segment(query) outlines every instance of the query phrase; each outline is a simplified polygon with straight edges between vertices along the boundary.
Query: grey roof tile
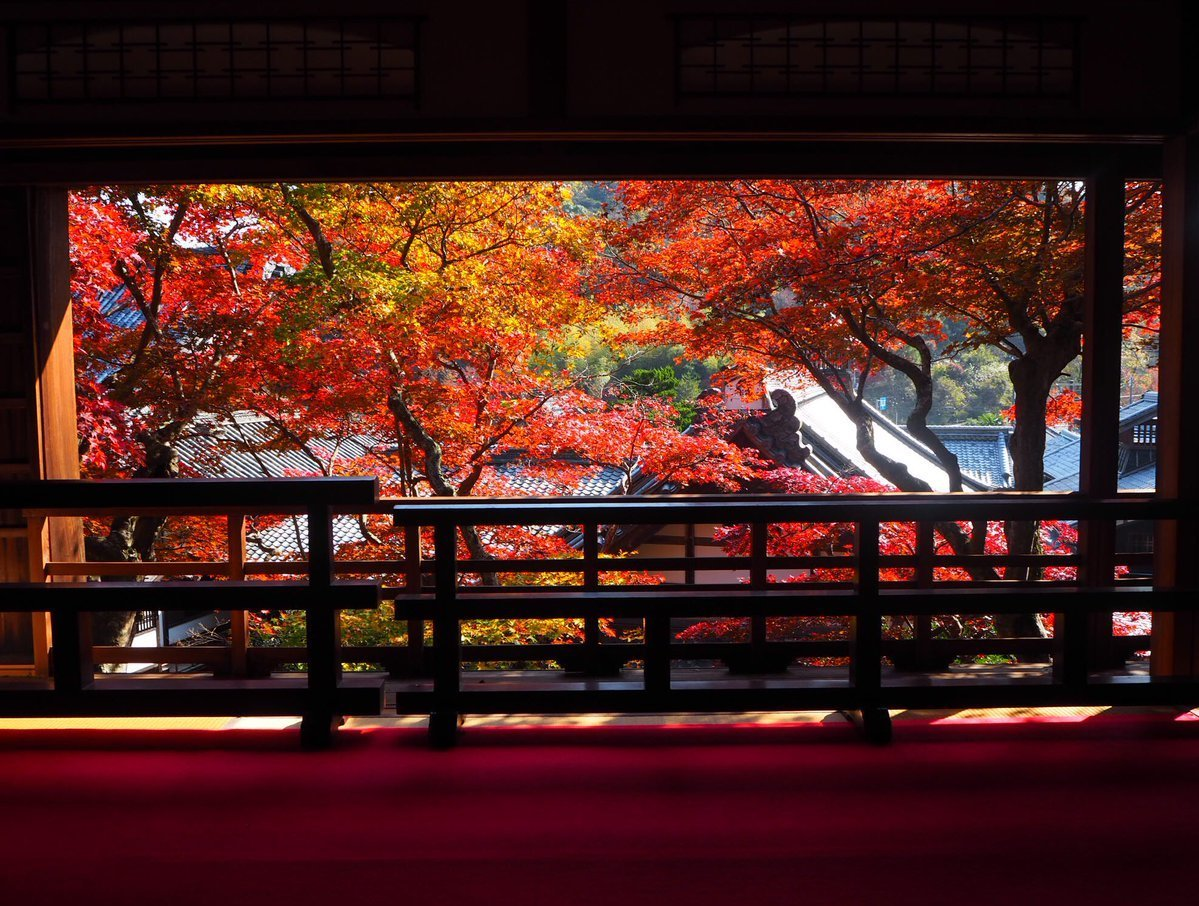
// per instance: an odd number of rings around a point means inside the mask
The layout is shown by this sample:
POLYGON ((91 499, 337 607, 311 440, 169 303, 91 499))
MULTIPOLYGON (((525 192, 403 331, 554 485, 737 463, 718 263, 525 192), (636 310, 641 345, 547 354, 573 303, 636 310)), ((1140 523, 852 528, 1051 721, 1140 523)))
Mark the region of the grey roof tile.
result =
MULTIPOLYGON (((323 474, 322 463, 306 452, 283 445, 276 429, 267 419, 250 413, 236 413, 232 421, 211 418, 198 421, 194 432, 178 443, 181 463, 187 470, 205 477, 280 477, 323 474)), ((379 439, 365 433, 341 439, 332 439, 315 442, 312 448, 323 458, 341 461, 365 458, 386 445, 379 439)))
POLYGON ((99 295, 98 301, 100 314, 111 326, 121 329, 131 329, 139 327, 145 322, 144 317, 134 304, 126 288, 121 284, 99 295))
POLYGON ((1080 472, 1074 472, 1045 482, 1043 490, 1052 492, 1067 493, 1076 492, 1079 490, 1080 472))
MULTIPOLYGON (((819 457, 815 468, 834 468, 841 474, 863 474, 882 481, 882 476, 863 458, 856 445, 856 427, 827 393, 817 390, 792 390, 788 389, 796 400, 796 415, 801 423, 799 434, 802 443, 811 445, 819 457)), ((946 471, 935 455, 909 433, 905 427, 893 423, 882 413, 867 405, 867 410, 873 418, 875 430, 875 445, 880 453, 905 465, 914 476, 926 482, 933 490, 946 491, 950 488, 946 471)), ((965 485, 972 490, 984 489, 987 485, 967 470, 963 477, 965 485)))
MULTIPOLYGON (((308 549, 307 538, 307 516, 293 516, 286 518, 276 525, 251 534, 247 536, 247 559, 253 562, 265 562, 284 561, 306 555, 308 549)), ((356 517, 348 515, 340 515, 333 519, 333 537, 335 550, 347 544, 358 543, 367 540, 356 517)))
POLYGON ((1120 476, 1118 480, 1118 491, 1152 491, 1156 489, 1156 463, 1153 463, 1120 476))
POLYGON ((592 466, 574 482, 569 484, 535 474, 523 468, 517 463, 504 463, 496 467, 496 472, 512 490, 522 495, 533 496, 581 496, 596 497, 610 495, 620 490, 624 482, 624 473, 619 469, 609 466, 592 466))
POLYGON ((950 452, 957 457, 961 469, 987 487, 997 489, 1011 487, 1012 465, 1008 445, 1011 428, 1005 425, 991 426, 947 425, 930 427, 950 452))
POLYGON ((1078 473, 1080 466, 1081 436, 1074 432, 1063 429, 1048 428, 1046 432, 1046 449, 1043 466, 1043 471, 1049 476, 1051 481, 1061 479, 1078 473))
MULTIPOLYGON (((1081 436, 1074 432, 1063 429, 1051 428, 1046 431, 1046 451, 1043 469, 1050 477, 1045 486, 1045 490, 1062 491, 1077 491, 1079 487, 1081 436)), ((1146 421, 1156 416, 1158 407, 1158 395, 1154 391, 1147 394, 1120 409, 1120 427, 1124 427, 1146 421)), ((1145 485, 1147 478, 1139 473, 1145 471, 1141 469, 1120 478, 1121 489, 1133 489, 1124 487, 1125 481, 1132 480, 1142 486, 1137 489, 1151 489, 1153 484, 1145 485)))
MULTIPOLYGON (((196 431, 178 444, 182 469, 187 473, 205 477, 238 477, 257 478, 323 474, 320 463, 306 452, 283 446, 275 429, 265 417, 243 411, 230 420, 211 417, 201 420, 196 431)), ((513 493, 530 496, 605 496, 621 490, 625 473, 611 466, 583 466, 584 474, 572 483, 554 481, 522 467, 517 460, 495 465, 495 471, 513 493)), ((295 516, 248 536, 248 558, 256 562, 286 561, 305 556, 307 549, 307 521, 305 516, 295 516)), ((364 433, 339 440, 320 441, 319 455, 351 460, 365 458, 386 445, 377 438, 364 433)), ((368 540, 354 515, 337 516, 333 522, 334 549, 368 540)), ((561 527, 539 527, 536 532, 542 534, 556 532, 561 527)))
POLYGON ((1146 392, 1138 399, 1122 407, 1120 411, 1120 428, 1124 428, 1156 416, 1158 408, 1158 392, 1146 392))

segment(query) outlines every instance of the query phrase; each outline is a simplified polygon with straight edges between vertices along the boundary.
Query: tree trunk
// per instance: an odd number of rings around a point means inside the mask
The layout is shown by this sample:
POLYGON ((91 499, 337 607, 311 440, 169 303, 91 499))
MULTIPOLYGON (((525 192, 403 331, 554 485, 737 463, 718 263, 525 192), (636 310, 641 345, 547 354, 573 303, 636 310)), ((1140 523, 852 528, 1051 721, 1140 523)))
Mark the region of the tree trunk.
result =
MULTIPOLYGON (((907 466, 884 455, 877 448, 874 441, 873 420, 859 400, 851 399, 840 393, 826 380, 818 379, 822 387, 854 424, 856 429, 856 445, 863 458, 881 474, 885 480, 903 492, 931 492, 931 485, 911 474, 907 466)), ((955 522, 936 522, 935 528, 957 554, 968 554, 973 552, 973 538, 955 522)), ((993 570, 985 569, 980 571, 970 570, 973 576, 980 579, 995 578, 993 570)))
MULTIPOLYGON (((442 496, 463 496, 445 477, 442 467, 442 446, 426 430, 417 417, 408 406, 402 390, 395 388, 389 396, 388 407, 393 416, 397 441, 402 447, 410 441, 423 453, 425 462, 425 476, 436 493, 442 496)), ((472 559, 485 560, 494 559, 484 545, 477 529, 472 526, 463 526, 458 530, 472 559)), ((497 573, 484 571, 481 575, 482 584, 492 586, 499 585, 497 573)))
MULTIPOLYGON (((1058 364, 1059 355, 1046 362, 1048 350, 1036 348, 1009 363, 1009 374, 1014 388, 1016 417, 1010 443, 1010 453, 1013 465, 1013 489, 1019 491, 1041 491, 1044 485, 1045 432, 1048 400, 1053 382, 1073 357, 1073 353, 1062 363, 1058 364)), ((1038 521, 1008 521, 1004 527, 1009 554, 1040 554, 1042 550, 1038 521)), ((1048 637, 1048 632, 1039 614, 1000 614, 995 616, 995 626, 1000 635, 1023 637, 1048 637)), ((1040 570, 1028 567, 1008 567, 1004 576, 1018 580, 1030 580, 1039 577, 1040 570)))
MULTIPOLYGON (((152 562, 155 558, 154 547, 166 523, 166 518, 161 516, 134 516, 115 517, 110 525, 108 534, 103 537, 90 536, 85 539, 85 557, 88 562, 152 562)), ((97 612, 93 617, 93 641, 94 645, 127 647, 132 644, 137 617, 137 611, 97 612)), ((177 478, 179 473, 178 455, 172 444, 155 435, 147 435, 141 437, 146 453, 146 465, 134 475, 138 478, 177 478)), ((102 672, 114 672, 117 665, 101 664, 99 668, 102 672)), ((113 577, 101 577, 101 581, 114 581, 113 577)))

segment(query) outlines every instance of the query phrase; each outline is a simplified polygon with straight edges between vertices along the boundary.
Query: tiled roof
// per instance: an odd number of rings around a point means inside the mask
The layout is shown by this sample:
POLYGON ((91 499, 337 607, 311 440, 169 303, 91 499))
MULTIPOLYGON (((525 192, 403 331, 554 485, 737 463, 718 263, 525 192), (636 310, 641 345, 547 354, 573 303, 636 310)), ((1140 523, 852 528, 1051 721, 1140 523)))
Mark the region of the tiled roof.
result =
POLYGON ((98 299, 100 313, 111 326, 121 329, 131 329, 139 327, 145 322, 144 317, 134 304, 126 288, 121 284, 100 295, 98 299))
MULTIPOLYGON (((231 420, 212 418, 200 419, 193 433, 178 443, 181 467, 185 472, 206 477, 258 478, 324 474, 321 463, 309 453, 283 445, 274 426, 265 418, 254 413, 238 412, 231 420)), ((305 516, 287 517, 277 525, 248 536, 248 559, 255 561, 287 560, 307 553, 307 520, 305 516)), ((314 451, 325 460, 348 460, 365 458, 386 445, 377 438, 363 433, 339 440, 323 440, 312 443, 314 451)), ((334 548, 366 540, 355 516, 337 516, 333 522, 334 548)))
MULTIPOLYGON (((256 562, 265 562, 291 559, 307 554, 307 516, 292 516, 269 528, 247 535, 247 559, 256 562)), ((333 519, 333 538, 335 550, 347 544, 358 543, 367 540, 356 517, 348 515, 339 515, 333 519)))
POLYGON ((1054 479, 1046 481, 1042 490, 1063 493, 1077 492, 1079 488, 1080 473, 1076 472, 1054 479))
POLYGON ((510 489, 522 495, 535 496, 582 496, 595 497, 606 496, 620 491, 624 482, 624 473, 619 469, 609 466, 592 467, 570 484, 563 483, 531 473, 516 463, 505 463, 496 467, 496 473, 510 489))
POLYGON ((1046 447, 1043 465, 1043 471, 1048 475, 1050 480, 1058 480, 1078 473, 1080 466, 1081 436, 1073 431, 1055 428, 1046 428, 1046 447))
MULTIPOLYGON (((276 429, 267 418, 250 413, 235 413, 233 420, 205 419, 198 422, 194 432, 178 443, 181 463, 187 470, 206 477, 241 477, 252 478, 323 474, 322 462, 308 453, 282 444, 276 429)), ((317 441, 310 445, 327 466, 329 460, 343 461, 364 458, 386 445, 379 439, 362 433, 342 439, 317 441)))
MULTIPOLYGON (((862 474, 884 482, 883 477, 866 461, 857 448, 856 427, 831 397, 819 390, 794 390, 786 388, 796 400, 796 415, 801 421, 800 438, 803 443, 812 446, 817 457, 816 469, 834 469, 840 474, 862 474)), ((875 424, 875 445, 880 453, 906 466, 912 475, 924 481, 935 491, 949 491, 949 478, 944 468, 934 454, 910 435, 903 427, 896 425, 878 410, 868 407, 875 424)), ((983 490, 987 485, 968 472, 963 477, 966 485, 973 490, 983 490)))
POLYGON ((1156 487, 1156 462, 1121 475, 1118 480, 1118 491, 1154 491, 1156 487))
MULTIPOLYGON (((276 477, 323 474, 320 461, 306 452, 284 445, 269 420, 254 413, 237 412, 232 420, 211 418, 201 420, 196 431, 178 444, 182 469, 189 473, 206 477, 276 477)), ((579 465, 582 474, 572 475, 570 481, 557 481, 536 474, 512 460, 495 465, 494 473, 511 493, 530 496, 604 496, 621 491, 625 473, 613 467, 579 465)), ((307 518, 296 515, 248 536, 248 558, 253 561, 283 561, 304 556, 307 551, 307 518)), ((350 460, 364 458, 386 446, 380 439, 363 433, 336 441, 325 440, 312 443, 315 452, 323 459, 350 460)), ((351 515, 336 516, 333 525, 334 548, 367 540, 357 519, 351 515)), ((560 527, 539 527, 538 534, 552 533, 560 527)))
POLYGON ((1121 408, 1120 413, 1120 429, 1125 428, 1156 416, 1158 408, 1158 393, 1150 391, 1143 394, 1141 398, 1121 408))
MULTIPOLYGON (((1044 484, 1047 491, 1071 492, 1079 490, 1081 455, 1081 436, 1075 433, 1058 429, 1048 429, 1044 471, 1052 478, 1044 484)), ((1158 406, 1158 393, 1149 391, 1139 399, 1121 408, 1119 425, 1123 428, 1156 418, 1158 406)), ((1156 466, 1151 464, 1121 475, 1118 480, 1119 490, 1151 490, 1155 488, 1156 466)))
POLYGON ((1008 444, 1011 428, 1005 425, 987 426, 963 425, 929 426, 950 452, 956 456, 961 470, 989 488, 997 489, 1011 487, 1012 465, 1008 444))
MULTIPOLYGON (((881 480, 881 476, 862 457, 856 447, 856 428, 830 397, 818 390, 789 390, 796 399, 796 415, 801 419, 800 439, 814 450, 804 467, 819 474, 863 474, 881 480)), ((965 486, 973 490, 1011 488, 1012 464, 1009 447, 1010 426, 929 426, 958 458, 965 486)), ((873 409, 876 446, 881 453, 906 465, 911 473, 939 491, 948 490, 948 477, 935 455, 906 431, 873 409)), ((1077 491, 1082 436, 1065 428, 1046 428, 1045 490, 1077 491)), ((1120 410, 1121 427, 1149 420, 1157 414, 1157 393, 1149 393, 1120 410)), ((1152 489, 1154 469, 1150 467, 1120 477, 1120 489, 1152 489)))

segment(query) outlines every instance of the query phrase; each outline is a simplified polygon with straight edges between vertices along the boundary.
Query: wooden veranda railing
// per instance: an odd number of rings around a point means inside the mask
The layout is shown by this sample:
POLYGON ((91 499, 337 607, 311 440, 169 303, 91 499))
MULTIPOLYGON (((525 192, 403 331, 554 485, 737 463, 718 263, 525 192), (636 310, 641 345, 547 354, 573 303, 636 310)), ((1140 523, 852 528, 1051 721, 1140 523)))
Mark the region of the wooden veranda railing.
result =
POLYGON ((793 498, 774 496, 674 496, 657 498, 449 499, 378 500, 372 478, 31 483, 3 485, 2 507, 22 510, 28 522, 33 582, 1 584, 4 610, 51 614, 53 679, 0 685, 0 714, 73 713, 302 713, 309 740, 322 740, 339 714, 380 712, 381 675, 341 673, 342 663, 375 664, 397 677, 396 712, 433 714, 433 733, 448 742, 460 713, 607 711, 693 711, 830 708, 861 712, 884 734, 887 708, 1120 703, 1195 704, 1199 684, 1107 669, 1153 643, 1149 636, 1112 637, 1112 611, 1193 611, 1197 604, 1187 590, 1152 587, 1152 554, 1116 551, 1112 526, 1118 521, 1154 522, 1182 517, 1177 503, 1143 496, 1104 500, 1045 494, 884 495, 793 498), (46 519, 72 516, 106 517, 123 514, 225 516, 227 557, 205 562, 72 563, 38 558, 46 519), (107 610, 190 610, 198 607, 231 612, 230 644, 129 649, 91 646, 87 636, 91 612, 107 610), (1065 554, 953 554, 937 548, 937 522, 1052 520, 1078 522, 1083 542, 1065 554), (459 532, 466 526, 540 527, 571 542, 558 557, 459 558, 459 532), (1055 613, 1053 638, 934 638, 935 614, 1055 613), (475 621, 559 618, 582 622, 577 644, 462 644, 462 627, 475 621), (402 542, 372 560, 339 558, 333 543, 333 521, 344 515, 387 514, 402 542), (372 608, 381 586, 406 628, 401 645, 342 646, 339 637, 339 611, 372 608), (304 553, 273 563, 247 559, 246 519, 264 514, 304 516, 304 553), (771 525, 832 523, 853 528, 829 554, 799 557, 770 555, 767 540, 771 525), (464 667, 555 661, 578 679, 557 685, 461 683, 464 667), (602 543, 616 527, 673 525, 681 555, 610 558, 602 543), (305 647, 251 646, 246 612, 307 610, 305 647), (956 656, 1007 654, 1053 662, 1051 670, 947 679, 943 666, 956 656), (96 676, 96 663, 196 664, 212 675, 167 681, 96 676), (773 638, 768 627, 772 617, 840 617, 850 631, 837 639, 773 638), (701 555, 695 526, 747 525, 750 552, 744 556, 701 555), (678 638, 679 626, 717 618, 745 621, 745 640, 693 642, 678 638), (906 522, 917 542, 909 554, 880 551, 880 527, 906 522), (983 568, 1056 568, 1053 579, 982 579, 983 568), (833 658, 843 666, 800 673, 783 669, 797 658, 833 658), (791 573, 832 569, 844 579, 790 583, 777 580, 791 573), (658 585, 608 585, 630 571, 657 575, 658 585), (620 638, 599 631, 606 617, 635 628, 620 638), (306 664, 307 677, 271 676, 272 668, 306 664), (735 676, 717 676, 717 661, 735 667, 735 676), (947 576, 962 567, 977 577, 966 581, 947 576), (899 637, 892 631, 901 617, 910 630, 899 637), (130 582, 150 575, 169 581, 130 582))
POLYGON ((21 510, 26 519, 31 582, 0 583, 0 609, 49 616, 49 631, 40 634, 47 640, 49 683, 9 681, 0 686, 0 715, 80 714, 301 714, 303 738, 312 745, 324 743, 344 713, 378 713, 382 695, 378 686, 343 683, 339 645, 339 612, 344 609, 371 609, 379 605, 378 582, 334 579, 332 519, 337 508, 372 505, 377 499, 377 481, 369 478, 216 480, 57 481, 0 484, 0 508, 21 510), (221 562, 158 563, 154 562, 84 563, 46 561, 44 541, 47 519, 85 516, 110 517, 125 515, 154 516, 226 516, 230 558, 221 562), (303 610, 306 615, 306 645, 295 652, 308 667, 303 680, 252 682, 244 680, 151 685, 134 681, 97 683, 96 664, 139 662, 206 664, 227 675, 246 675, 247 610, 303 610), (231 610, 233 618, 232 647, 97 648, 91 644, 91 615, 100 611, 231 610), (301 581, 248 582, 243 568, 245 515, 258 512, 304 515, 307 520, 307 560, 301 581), (151 575, 220 577, 220 581, 158 582, 120 581, 54 581, 87 577, 129 580, 151 575))
MULTIPOLYGON (((1154 588, 1146 575, 1119 577, 1117 567, 1144 567, 1153 555, 1116 552, 1111 529, 1116 521, 1157 521, 1181 516, 1177 504, 1148 497, 1091 501, 1077 495, 1009 494, 947 495, 898 494, 804 498, 676 496, 633 500, 557 499, 404 501, 394 507, 397 526, 432 526, 435 538, 433 587, 396 594, 396 616, 433 621, 434 637, 452 640, 436 650, 433 689, 410 705, 433 714, 432 731, 448 742, 459 714, 556 711, 700 711, 757 708, 834 708, 862 713, 872 735, 889 736, 888 708, 1193 702, 1199 694, 1196 682, 1152 682, 1147 676, 1107 675, 1091 669, 1096 652, 1110 658, 1113 611, 1190 611, 1199 603, 1185 590, 1154 588), (643 620, 644 643, 618 646, 617 659, 638 658, 643 663, 642 682, 634 688, 582 688, 569 691, 480 691, 462 683, 461 622, 478 619, 576 617, 589 623, 585 643, 602 650, 595 624, 603 616, 643 620), (516 589, 463 586, 463 573, 497 568, 492 561, 456 560, 456 537, 460 527, 572 525, 579 526, 583 556, 574 569, 583 574, 582 586, 516 589), (672 618, 737 617, 750 621, 749 655, 772 663, 774 653, 848 655, 849 671, 841 683, 693 683, 672 668, 672 661, 728 656, 729 646, 684 644, 673 636, 672 618), (684 571, 683 583, 613 588, 598 584, 604 570, 628 569, 630 562, 599 560, 596 536, 600 525, 749 524, 751 554, 746 557, 648 558, 634 561, 640 569, 684 571), (935 523, 985 521, 1077 520, 1083 530, 1083 549, 1071 554, 937 554, 934 544, 935 523), (1053 670, 1034 682, 884 683, 882 661, 906 648, 921 654, 999 652, 1049 655, 1053 670), (929 619, 936 614, 1031 613, 1055 614, 1053 639, 937 640, 929 636, 929 619), (852 523, 855 528, 850 554, 773 558, 767 548, 769 525, 852 523), (769 616, 848 616, 852 637, 842 642, 771 642, 766 635, 769 616), (1059 579, 938 581, 937 571, 949 567, 1072 567, 1074 576, 1059 579), (915 523, 918 549, 909 555, 882 555, 879 543, 880 525, 915 523), (851 567, 854 578, 840 582, 773 583, 774 570, 808 570, 851 567), (884 639, 884 620, 895 615, 917 616, 914 639, 884 639), (696 571, 722 568, 749 572, 737 585, 695 583, 696 571), (879 581, 883 568, 908 569, 911 576, 889 582, 879 581)), ((565 565, 508 560, 508 569, 565 569, 565 565)), ((1143 636, 1119 640, 1129 651, 1148 647, 1150 640, 1143 636)))

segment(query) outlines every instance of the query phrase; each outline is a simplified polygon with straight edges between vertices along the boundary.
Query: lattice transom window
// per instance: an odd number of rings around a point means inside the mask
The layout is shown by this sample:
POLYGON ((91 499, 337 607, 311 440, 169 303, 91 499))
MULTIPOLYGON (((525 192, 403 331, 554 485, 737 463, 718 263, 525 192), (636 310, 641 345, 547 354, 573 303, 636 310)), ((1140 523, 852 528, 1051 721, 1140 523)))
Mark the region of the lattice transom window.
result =
POLYGON ((698 96, 727 95, 787 96, 804 95, 985 96, 1072 98, 1076 94, 1079 27, 1078 21, 1040 18, 859 20, 788 17, 713 17, 687 16, 677 19, 677 73, 680 94, 698 96))
POLYGON ((238 21, 84 22, 24 24, 16 30, 14 48, 14 98, 24 103, 77 102, 93 98, 106 100, 189 99, 386 98, 415 99, 417 90, 418 22, 411 19, 382 18, 376 19, 305 19, 238 21))

